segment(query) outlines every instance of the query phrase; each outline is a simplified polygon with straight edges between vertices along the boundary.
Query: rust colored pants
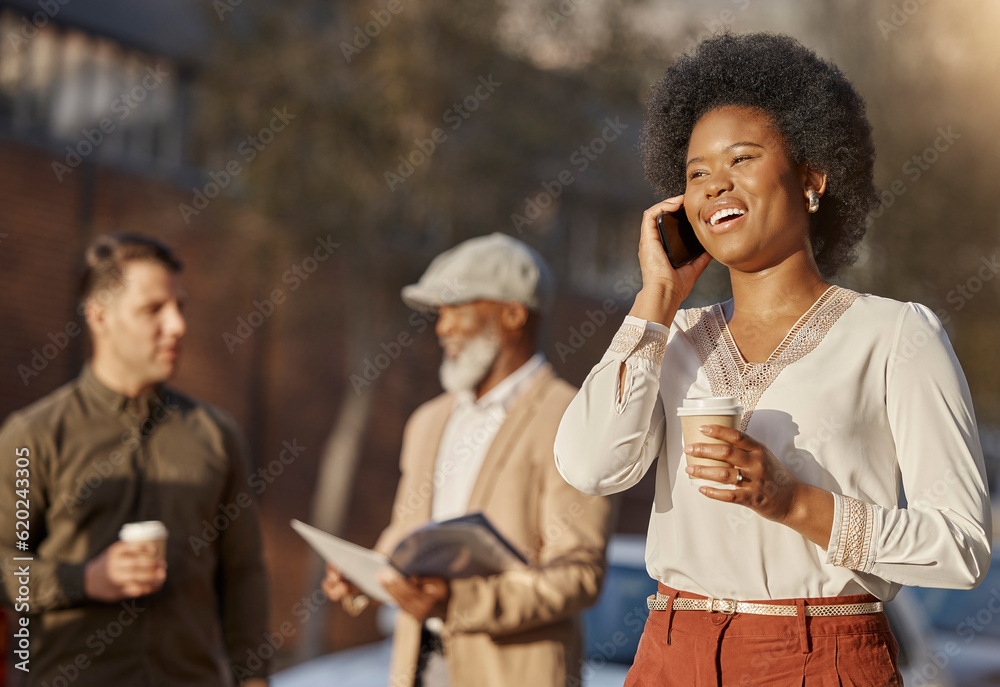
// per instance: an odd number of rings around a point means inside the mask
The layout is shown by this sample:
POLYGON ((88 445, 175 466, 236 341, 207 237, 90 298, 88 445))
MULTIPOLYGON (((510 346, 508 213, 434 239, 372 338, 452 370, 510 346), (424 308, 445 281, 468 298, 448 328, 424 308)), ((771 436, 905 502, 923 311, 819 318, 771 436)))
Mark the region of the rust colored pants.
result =
MULTIPOLYGON (((882 687, 903 685, 897 666, 898 647, 883 613, 844 616, 806 617, 803 605, 859 603, 878 600, 869 595, 765 601, 771 603, 800 606, 796 617, 713 613, 698 611, 650 611, 633 665, 628 674, 625 687, 855 687, 882 687)), ((699 599, 706 597, 675 590, 660 583, 660 594, 699 599)))

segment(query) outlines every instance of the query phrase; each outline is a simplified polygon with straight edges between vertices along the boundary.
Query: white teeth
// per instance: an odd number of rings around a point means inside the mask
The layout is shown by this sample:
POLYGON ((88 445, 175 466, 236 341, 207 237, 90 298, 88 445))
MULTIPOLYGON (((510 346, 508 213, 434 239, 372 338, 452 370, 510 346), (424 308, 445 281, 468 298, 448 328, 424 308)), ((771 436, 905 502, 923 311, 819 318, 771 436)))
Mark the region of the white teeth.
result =
POLYGON ((737 215, 741 216, 745 214, 745 211, 738 208, 733 207, 731 208, 725 208, 718 211, 712 215, 709 221, 710 225, 715 226, 720 221, 725 218, 733 215, 737 215))

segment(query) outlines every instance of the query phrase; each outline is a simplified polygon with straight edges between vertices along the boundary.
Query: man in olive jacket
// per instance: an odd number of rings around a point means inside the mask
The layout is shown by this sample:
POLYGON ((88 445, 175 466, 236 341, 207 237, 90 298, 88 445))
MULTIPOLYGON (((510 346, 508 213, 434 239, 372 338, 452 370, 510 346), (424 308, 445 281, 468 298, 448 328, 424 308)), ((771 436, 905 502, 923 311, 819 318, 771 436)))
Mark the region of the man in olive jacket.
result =
MULTIPOLYGON (((405 428, 401 456, 401 473, 390 523, 375 547, 387 555, 406 534, 432 520, 438 521, 481 510, 505 538, 527 557, 529 566, 494 575, 449 581, 439 578, 402 578, 387 572, 379 579, 402 608, 396 620, 390 686, 561 687, 578 684, 583 658, 580 612, 596 601, 605 571, 605 551, 611 516, 608 500, 580 493, 566 483, 556 470, 552 449, 560 418, 577 390, 557 377, 535 345, 541 318, 550 305, 553 285, 550 270, 538 254, 522 243, 499 233, 466 241, 436 258, 418 283, 404 288, 402 296, 412 308, 437 310, 436 331, 445 354, 440 377, 446 392, 416 409, 405 428)), ((332 598, 349 600, 356 590, 331 567, 324 586, 332 598)))
POLYGON ((88 250, 81 291, 95 353, 80 376, 7 419, 0 430, 0 530, 1 599, 18 613, 11 675, 20 685, 91 687, 126 686, 265 687, 271 647, 267 642, 267 587, 256 507, 249 495, 241 433, 226 413, 187 397, 164 385, 173 373, 185 330, 180 264, 167 247, 143 236, 99 236, 88 250), (167 528, 165 561, 151 542, 119 540, 120 527, 136 521, 161 521, 167 528))

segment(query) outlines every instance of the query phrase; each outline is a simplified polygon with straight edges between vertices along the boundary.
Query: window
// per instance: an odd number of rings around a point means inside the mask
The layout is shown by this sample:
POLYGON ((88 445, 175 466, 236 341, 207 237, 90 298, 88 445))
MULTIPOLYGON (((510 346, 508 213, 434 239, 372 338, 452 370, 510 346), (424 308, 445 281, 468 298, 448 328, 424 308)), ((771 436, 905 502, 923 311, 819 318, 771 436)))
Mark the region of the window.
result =
POLYGON ((14 137, 54 145, 72 168, 84 161, 121 161, 163 167, 179 167, 182 162, 182 80, 175 65, 168 60, 124 47, 115 42, 74 29, 57 27, 50 22, 38 27, 31 19, 9 9, 0 11, 0 127, 14 137))

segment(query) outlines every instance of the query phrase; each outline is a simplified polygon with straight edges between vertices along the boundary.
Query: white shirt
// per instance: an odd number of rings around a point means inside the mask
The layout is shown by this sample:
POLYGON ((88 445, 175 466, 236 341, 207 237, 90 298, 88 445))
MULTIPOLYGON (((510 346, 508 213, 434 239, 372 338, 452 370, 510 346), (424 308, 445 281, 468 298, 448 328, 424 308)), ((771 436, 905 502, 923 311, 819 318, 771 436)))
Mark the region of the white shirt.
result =
POLYGON ((456 393, 453 407, 443 433, 436 460, 433 478, 432 519, 439 521, 466 514, 470 497, 484 458, 496 435, 506 418, 508 409, 517 396, 527 388, 546 360, 540 351, 477 400, 472 391, 456 393))
POLYGON ((646 560, 649 575, 670 586, 707 596, 740 599, 776 599, 870 593, 885 601, 893 598, 901 585, 969 588, 981 582, 990 562, 991 527, 984 464, 967 383, 940 321, 926 307, 832 287, 809 309, 766 363, 746 364, 729 332, 720 306, 680 311, 669 328, 628 316, 605 355, 590 373, 560 423, 555 445, 556 466, 567 481, 585 493, 612 494, 635 485, 658 457, 654 501, 647 535, 646 560), (835 522, 828 547, 817 546, 789 527, 766 520, 744 506, 712 500, 698 492, 685 473, 682 433, 676 410, 686 396, 737 396, 746 409, 743 430, 769 448, 799 479, 835 493, 835 522), (619 368, 624 362, 627 374, 619 401, 619 368), (902 486, 909 504, 899 508, 902 486))

